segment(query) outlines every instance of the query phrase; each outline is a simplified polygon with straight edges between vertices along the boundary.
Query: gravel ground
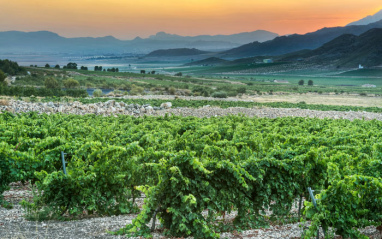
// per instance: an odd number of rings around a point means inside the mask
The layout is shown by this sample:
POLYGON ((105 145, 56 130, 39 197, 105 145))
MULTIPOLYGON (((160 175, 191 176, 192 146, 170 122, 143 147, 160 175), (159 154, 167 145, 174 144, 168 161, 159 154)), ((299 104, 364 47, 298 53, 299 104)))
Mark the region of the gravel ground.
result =
POLYGON ((286 117, 307 117, 314 118, 314 117, 322 119, 324 118, 341 119, 346 119, 350 120, 359 119, 370 120, 374 119, 382 121, 382 113, 359 112, 325 111, 320 111, 303 109, 293 108, 247 108, 235 107, 224 109, 217 107, 204 107, 196 109, 188 108, 169 109, 160 111, 156 111, 155 114, 162 116, 166 114, 170 114, 186 116, 209 117, 218 117, 218 116, 243 114, 250 117, 265 117, 269 118, 286 117))
MULTIPOLYGON (((15 203, 14 209, 8 210, 0 207, 0 238, 105 238, 125 238, 122 236, 113 236, 106 232, 119 229, 130 223, 135 218, 135 214, 119 216, 91 218, 73 221, 57 221, 35 222, 26 220, 23 216, 24 212, 19 203, 23 198, 31 199, 31 192, 29 188, 18 184, 13 184, 11 190, 3 194, 6 200, 15 203)), ((351 120, 358 119, 370 120, 374 119, 378 120, 382 120, 382 114, 365 112, 348 112, 326 111, 320 111, 297 109, 252 108, 232 108, 224 109, 207 106, 199 109, 185 108, 170 109, 155 111, 152 115, 162 116, 168 114, 203 117, 214 117, 232 114, 243 114, 248 116, 267 117, 271 118, 291 116, 292 117, 315 117, 320 118, 347 119, 351 120)), ((286 238, 295 239, 301 237, 303 224, 298 223, 279 226, 275 226, 265 229, 250 230, 239 233, 235 232, 229 233, 222 233, 220 238, 286 238)), ((373 239, 382 238, 382 236, 375 227, 369 227, 362 230, 363 233, 373 239)), ((166 238, 159 234, 154 232, 154 238, 166 238)))
MULTIPOLYGON (((71 221, 47 221, 41 222, 29 221, 24 218, 24 211, 19 203, 23 199, 30 199, 32 195, 29 187, 22 186, 18 183, 11 184, 11 190, 7 191, 3 194, 7 201, 14 203, 14 208, 9 210, 4 208, 0 208, 0 239, 32 238, 35 239, 45 238, 80 239, 103 238, 127 238, 124 236, 109 235, 108 231, 115 231, 124 227, 131 222, 136 216, 136 214, 131 214, 119 216, 101 217, 97 217, 71 221)), ((281 238, 296 239, 301 237, 303 227, 309 224, 295 223, 294 224, 274 225, 267 228, 257 229, 240 232, 221 233, 221 238, 240 238, 244 239, 281 238)), ((375 227, 370 227, 360 230, 366 235, 374 239, 380 239, 382 236, 375 227)), ((236 213, 234 212, 225 216, 225 220, 231 220, 235 217, 236 213)), ((153 238, 168 238, 157 232, 153 234, 153 238)), ((292 214, 297 212, 297 202, 292 210, 292 214)), ((138 202, 139 206, 143 203, 142 199, 138 202)), ((321 238, 323 238, 323 233, 321 232, 321 238)))

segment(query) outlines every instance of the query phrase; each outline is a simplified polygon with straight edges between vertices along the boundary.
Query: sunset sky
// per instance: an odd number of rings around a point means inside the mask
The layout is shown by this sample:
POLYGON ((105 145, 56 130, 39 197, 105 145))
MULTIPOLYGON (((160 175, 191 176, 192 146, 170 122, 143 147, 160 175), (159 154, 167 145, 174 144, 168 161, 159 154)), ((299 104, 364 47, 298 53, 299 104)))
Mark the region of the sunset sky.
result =
POLYGON ((141 0, 14 0, 0 0, 0 31, 16 30, 21 31, 32 31, 47 30, 55 32, 62 36, 68 37, 101 36, 112 35, 120 39, 131 39, 137 36, 144 37, 163 31, 169 33, 190 36, 204 34, 214 35, 219 34, 230 34, 261 29, 283 34, 302 33, 310 32, 325 27, 340 26, 373 14, 382 9, 382 0, 376 0, 276 0, 141 0))

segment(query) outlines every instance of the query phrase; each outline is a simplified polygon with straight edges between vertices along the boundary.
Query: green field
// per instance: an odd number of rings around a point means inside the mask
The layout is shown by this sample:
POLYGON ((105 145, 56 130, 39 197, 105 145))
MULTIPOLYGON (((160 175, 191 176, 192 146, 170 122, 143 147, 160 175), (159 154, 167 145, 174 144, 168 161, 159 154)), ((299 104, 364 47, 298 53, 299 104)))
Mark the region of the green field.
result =
MULTIPOLYGON (((151 237, 150 229, 147 225, 155 214, 159 219, 165 234, 175 237, 218 238, 220 232, 267 227, 276 224, 308 220, 312 223, 304 238, 312 238, 320 225, 327 229, 331 227, 344 238, 367 238, 357 230, 370 225, 381 225, 382 200, 381 162, 382 158, 381 129, 382 125, 380 121, 318 119, 314 118, 250 118, 242 116, 232 116, 205 118, 168 116, 162 117, 141 117, 123 116, 115 117, 28 113, 16 115, 4 112, 0 117, 0 195, 8 189, 11 182, 33 180, 38 191, 31 202, 22 202, 27 218, 37 220, 57 219, 72 220, 85 215, 95 216, 139 213, 131 223, 116 233, 137 237, 151 237), (305 201, 304 214, 300 215, 291 211, 292 205, 301 197, 309 198, 307 187, 317 190, 318 206, 317 210, 310 201, 305 201), (67 174, 63 174, 60 151, 66 152, 67 174), (142 209, 137 208, 135 200, 143 192, 146 196, 142 209), (221 220, 222 214, 237 211, 234 220, 221 220), (202 214, 208 209, 208 216, 202 214)), ((8 205, 0 196, 0 205, 8 205)))

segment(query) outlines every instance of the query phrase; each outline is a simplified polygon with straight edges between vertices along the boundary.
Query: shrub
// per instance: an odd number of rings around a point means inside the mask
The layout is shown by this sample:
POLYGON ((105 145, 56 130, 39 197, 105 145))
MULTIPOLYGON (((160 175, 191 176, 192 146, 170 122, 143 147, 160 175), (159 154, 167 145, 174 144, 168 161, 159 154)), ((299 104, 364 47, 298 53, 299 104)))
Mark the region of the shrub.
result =
POLYGON ((195 87, 194 87, 192 91, 194 95, 195 96, 199 96, 201 95, 205 97, 207 97, 211 94, 209 92, 210 88, 207 87, 197 86, 195 87))
POLYGON ((101 89, 96 89, 95 91, 94 89, 93 96, 94 97, 101 97, 103 94, 101 89))
POLYGON ((44 82, 45 88, 51 89, 55 89, 60 88, 58 81, 55 78, 51 77, 47 77, 49 78, 45 78, 44 82))
POLYGON ((304 85, 304 80, 300 80, 298 83, 298 85, 304 85))
POLYGON ((168 94, 174 95, 176 93, 176 89, 174 87, 170 87, 168 91, 170 93, 168 94))
POLYGON ((227 93, 222 91, 220 92, 214 92, 211 96, 215 98, 227 98, 227 93))
POLYGON ((143 94, 144 90, 144 88, 139 86, 137 86, 134 84, 132 84, 131 87, 130 94, 133 95, 139 95, 143 94))
POLYGON ((113 91, 114 95, 123 95, 124 92, 120 90, 115 90, 113 91))
POLYGON ((309 80, 308 83, 309 86, 313 86, 313 84, 314 84, 312 80, 309 80))
POLYGON ((246 93, 246 87, 241 87, 237 89, 237 92, 242 94, 246 93))
POLYGON ((78 88, 80 85, 78 81, 73 79, 74 78, 70 78, 66 80, 62 83, 64 83, 64 87, 67 88, 71 89, 74 88, 78 88))

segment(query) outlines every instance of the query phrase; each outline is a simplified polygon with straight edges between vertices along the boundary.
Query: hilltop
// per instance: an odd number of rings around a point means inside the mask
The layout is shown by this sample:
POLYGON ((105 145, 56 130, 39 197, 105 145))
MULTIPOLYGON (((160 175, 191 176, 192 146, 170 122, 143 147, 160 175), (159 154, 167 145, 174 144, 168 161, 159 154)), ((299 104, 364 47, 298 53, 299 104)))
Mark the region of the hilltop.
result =
POLYGON ((366 25, 359 26, 354 25, 350 26, 342 27, 324 28, 320 30, 302 35, 297 34, 286 36, 281 36, 269 41, 262 43, 258 42, 254 42, 226 51, 219 53, 217 57, 228 59, 266 55, 271 56, 276 56, 306 49, 315 49, 332 40, 344 34, 360 35, 373 28, 382 28, 382 19, 380 21, 366 25))
POLYGON ((206 51, 203 51, 193 48, 192 49, 188 48, 176 48, 178 49, 173 49, 157 50, 150 53, 145 56, 146 57, 170 57, 187 56, 200 55, 210 53, 206 51))
POLYGON ((290 54, 281 58, 280 61, 303 61, 326 65, 330 64, 339 67, 356 67, 360 64, 367 67, 378 66, 382 64, 382 28, 370 29, 365 33, 358 36, 350 34, 344 34, 316 49, 311 51, 296 52, 295 54, 290 54))

